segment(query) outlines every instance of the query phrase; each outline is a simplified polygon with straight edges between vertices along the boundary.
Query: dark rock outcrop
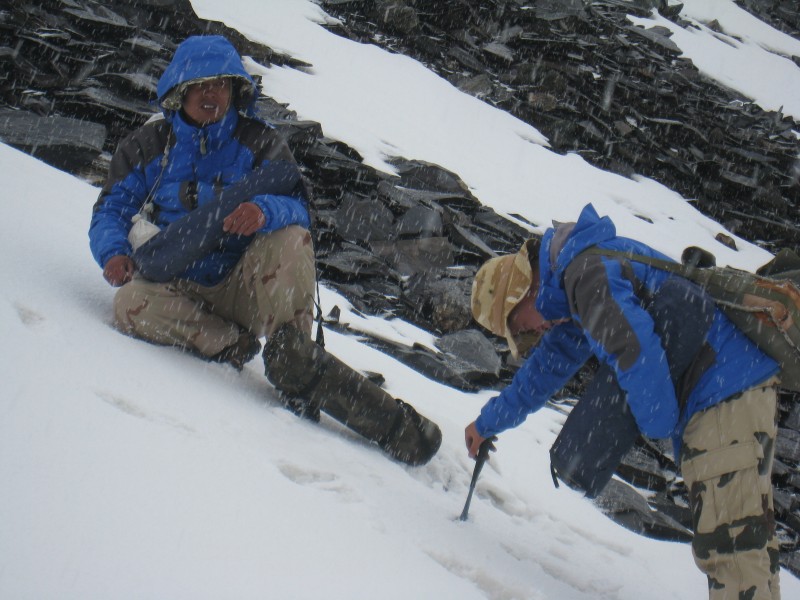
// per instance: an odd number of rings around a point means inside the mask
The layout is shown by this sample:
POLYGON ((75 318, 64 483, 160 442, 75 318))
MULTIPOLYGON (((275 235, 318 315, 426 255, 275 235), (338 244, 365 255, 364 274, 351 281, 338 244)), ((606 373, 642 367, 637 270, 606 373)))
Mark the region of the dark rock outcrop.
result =
MULTIPOLYGON (((408 0, 405 5, 417 14, 418 26, 400 33, 379 18, 364 1, 322 3, 342 21, 335 32, 414 57, 464 91, 531 123, 547 136, 556 152, 575 152, 602 169, 626 175, 641 174, 652 178, 694 200, 698 208, 740 235, 767 248, 800 247, 800 167, 794 121, 779 113, 762 110, 748 99, 708 80, 680 52, 667 28, 632 25, 626 15, 650 16, 652 9, 681 25, 680 6, 657 0, 542 0, 522 3, 509 0, 479 0, 442 3, 432 0, 408 0)), ((741 4, 785 32, 797 34, 798 4, 779 0, 744 0, 741 4)))

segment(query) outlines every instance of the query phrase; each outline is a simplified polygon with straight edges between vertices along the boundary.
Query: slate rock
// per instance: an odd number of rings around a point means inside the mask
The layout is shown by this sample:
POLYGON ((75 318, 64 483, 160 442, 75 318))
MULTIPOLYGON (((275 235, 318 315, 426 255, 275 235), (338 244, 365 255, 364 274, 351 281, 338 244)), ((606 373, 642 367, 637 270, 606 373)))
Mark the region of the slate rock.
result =
POLYGON ((446 277, 436 274, 414 273, 406 283, 402 299, 408 308, 408 315, 415 322, 426 325, 435 331, 445 333, 458 331, 468 327, 472 324, 471 303, 471 279, 446 277))
POLYGON ((107 27, 114 29, 130 29, 132 26, 125 18, 105 6, 94 6, 89 4, 73 8, 65 8, 63 12, 73 15, 80 21, 84 22, 93 28, 107 27))
POLYGON ((106 128, 101 124, 58 116, 42 116, 26 111, 0 110, 0 140, 25 151, 59 168, 66 170, 81 170, 102 152, 106 136, 106 128))
POLYGON ((583 14, 585 8, 583 0, 535 0, 533 4, 536 17, 547 21, 556 21, 572 17, 576 17, 583 14))
POLYGON ((449 223, 448 228, 448 236, 459 255, 468 254, 473 256, 473 262, 477 262, 481 264, 487 260, 498 255, 489 245, 485 243, 481 237, 467 228, 455 223, 449 223))
POLYGON ((379 21, 389 29, 402 34, 407 34, 413 31, 419 27, 419 21, 416 10, 401 0, 375 0, 373 9, 373 13, 379 21))
POLYGON ((370 200, 361 199, 352 194, 346 194, 340 206, 336 212, 336 232, 343 240, 354 243, 364 243, 376 240, 390 240, 393 236, 394 228, 394 216, 392 212, 381 204, 370 200))
POLYGON ((429 237, 425 238, 397 240, 388 242, 380 241, 373 241, 369 245, 374 254, 382 258, 397 271, 405 276, 435 272, 445 269, 453 264, 454 250, 452 245, 446 237, 429 237))
POLYGON ((776 445, 775 454, 782 459, 796 464, 800 463, 800 432, 781 427, 778 430, 778 435, 776 441, 776 445))
POLYGON ((629 485, 613 478, 603 491, 593 502, 610 518, 619 524, 637 533, 662 540, 688 542, 692 539, 692 532, 667 515, 659 513, 650 508, 645 498, 629 485))
POLYGON ((447 355, 449 364, 456 368, 466 380, 477 382, 496 381, 499 376, 502 363, 494 348, 494 344, 482 333, 475 329, 469 329, 459 331, 441 336, 435 343, 436 347, 447 355))
POLYGON ((159 8, 175 8, 185 6, 185 0, 126 0, 131 4, 138 7, 159 8))
POLYGON ((134 35, 124 40, 125 44, 130 46, 130 49, 135 53, 150 57, 155 56, 168 57, 174 50, 176 46, 167 39, 162 36, 156 38, 152 35, 145 34, 143 35, 134 35))
POLYGON ((634 446, 624 457, 616 472, 622 478, 636 487, 659 491, 666 490, 670 479, 655 457, 638 446, 634 446))
POLYGON ((785 490, 779 489, 774 489, 774 500, 773 504, 776 511, 783 516, 792 512, 800 506, 800 502, 795 494, 793 494, 785 490))
POLYGON ((513 50, 504 43, 497 41, 492 41, 482 46, 483 52, 489 56, 510 63, 515 60, 515 54, 513 50))
POLYGON ((455 84, 460 90, 477 98, 484 98, 490 95, 494 90, 494 86, 491 80, 487 74, 479 74, 479 75, 468 77, 463 77, 456 80, 455 84))
POLYGON ((676 521, 687 530, 692 530, 692 515, 691 511, 685 503, 679 500, 677 502, 674 494, 663 491, 650 496, 647 502, 656 511, 667 516, 676 521))
POLYGON ((366 314, 380 314, 391 315, 395 309, 392 298, 397 298, 400 294, 399 284, 386 279, 376 278, 362 281, 361 283, 354 281, 348 283, 340 281, 333 281, 328 284, 346 298, 358 312, 366 314))
MULTIPOLYGON (((464 378, 461 373, 458 365, 453 365, 446 355, 438 354, 418 343, 410 347, 384 338, 378 338, 368 332, 358 332, 359 337, 368 344, 383 351, 417 371, 435 380, 465 391, 476 391, 477 386, 464 378)), ((412 403, 414 399, 409 399, 412 403)))
POLYGON ((153 76, 147 73, 137 72, 109 72, 96 75, 94 79, 102 81, 108 80, 110 85, 115 87, 119 92, 121 88, 123 91, 134 92, 140 91, 155 97, 157 92, 157 79, 153 76))
POLYGON ((142 121, 156 114, 156 109, 148 103, 137 99, 131 99, 131 96, 116 94, 109 89, 96 86, 91 86, 75 91, 63 91, 58 93, 66 103, 71 103, 78 106, 86 112, 91 113, 87 106, 96 108, 95 113, 114 113, 142 121))
POLYGON ((400 182, 403 186, 414 189, 441 192, 448 192, 464 198, 470 198, 477 206, 481 205, 471 193, 465 183, 454 173, 435 164, 424 161, 414 160, 401 160, 396 162, 396 168, 400 177, 400 182))
POLYGON ((668 29, 661 27, 646 28, 635 26, 627 27, 627 31, 639 35, 669 51, 679 55, 683 52, 676 43, 669 39, 671 33, 668 29))
POLYGON ((784 481, 792 472, 792 468, 788 465, 776 457, 773 461, 773 478, 778 478, 784 481))
POLYGON ((440 237, 444 234, 444 230, 441 212, 421 205, 412 208, 397 219, 395 234, 399 239, 417 238, 440 237))
POLYGON ((800 431, 800 402, 795 402, 792 403, 789 413, 784 422, 783 425, 787 428, 791 429, 795 431, 800 431))
POLYGON ((461 189, 455 192, 437 191, 400 186, 400 178, 394 178, 397 180, 385 180, 378 182, 375 190, 378 199, 391 208, 406 211, 422 204, 428 206, 456 203, 465 198, 461 189))
POLYGON ((385 262, 368 251, 353 245, 348 245, 341 250, 324 256, 317 256, 317 262, 324 274, 334 280, 349 282, 366 278, 382 278, 391 277, 397 280, 398 276, 385 262))

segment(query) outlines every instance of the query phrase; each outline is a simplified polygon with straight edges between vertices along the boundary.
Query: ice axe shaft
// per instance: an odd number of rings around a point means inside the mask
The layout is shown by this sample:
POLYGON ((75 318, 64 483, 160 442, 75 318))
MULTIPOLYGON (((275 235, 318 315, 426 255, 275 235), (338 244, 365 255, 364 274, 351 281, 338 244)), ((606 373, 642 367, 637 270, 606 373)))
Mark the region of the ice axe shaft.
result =
POLYGON ((466 521, 468 518, 468 513, 471 501, 476 485, 477 480, 483 466, 486 461, 493 442, 496 438, 492 437, 486 439, 481 443, 477 457, 465 505, 459 519, 461 521, 466 521))

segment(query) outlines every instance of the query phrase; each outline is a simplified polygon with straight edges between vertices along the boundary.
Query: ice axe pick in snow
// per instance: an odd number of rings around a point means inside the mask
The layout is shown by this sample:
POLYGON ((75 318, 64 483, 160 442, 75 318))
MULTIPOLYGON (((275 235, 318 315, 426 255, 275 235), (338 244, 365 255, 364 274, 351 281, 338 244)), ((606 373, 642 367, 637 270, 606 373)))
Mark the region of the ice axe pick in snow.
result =
POLYGON ((484 440, 481 444, 476 458, 476 462, 473 473, 465 505, 459 519, 461 521, 466 521, 468 518, 468 513, 471 501, 476 485, 477 480, 482 468, 488 457, 489 451, 493 449, 493 443, 497 438, 493 436, 484 440))

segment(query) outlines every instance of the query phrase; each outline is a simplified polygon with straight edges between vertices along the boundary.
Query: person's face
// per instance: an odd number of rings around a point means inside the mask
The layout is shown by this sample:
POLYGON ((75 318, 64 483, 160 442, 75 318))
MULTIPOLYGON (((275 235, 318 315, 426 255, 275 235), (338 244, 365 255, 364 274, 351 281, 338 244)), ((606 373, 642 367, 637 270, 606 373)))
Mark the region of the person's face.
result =
POLYGON ((538 272, 534 272, 532 285, 523 299, 514 307, 509 315, 507 322, 508 329, 513 336, 517 336, 525 333, 534 332, 541 335, 554 326, 567 320, 547 321, 536 308, 535 303, 536 297, 538 292, 539 282, 538 272))
POLYGON ((535 306, 536 291, 538 290, 538 286, 531 288, 523 299, 514 307, 509 315, 507 323, 510 333, 515 336, 530 332, 535 332, 541 335, 552 326, 552 322, 546 321, 538 311, 535 306))
POLYGON ((183 100, 183 110, 192 122, 202 127, 217 122, 222 119, 229 107, 231 100, 231 82, 230 78, 222 77, 193 84, 187 87, 183 100))

